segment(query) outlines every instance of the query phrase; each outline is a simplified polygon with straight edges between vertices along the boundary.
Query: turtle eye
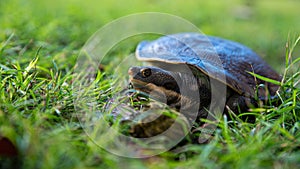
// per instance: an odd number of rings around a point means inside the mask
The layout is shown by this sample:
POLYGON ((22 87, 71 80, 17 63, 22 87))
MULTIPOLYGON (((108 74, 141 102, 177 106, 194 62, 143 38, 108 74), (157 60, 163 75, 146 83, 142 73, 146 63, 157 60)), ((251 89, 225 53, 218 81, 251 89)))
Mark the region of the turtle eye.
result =
POLYGON ((145 68, 141 70, 142 77, 144 77, 145 78, 150 76, 151 74, 151 69, 149 68, 145 68))

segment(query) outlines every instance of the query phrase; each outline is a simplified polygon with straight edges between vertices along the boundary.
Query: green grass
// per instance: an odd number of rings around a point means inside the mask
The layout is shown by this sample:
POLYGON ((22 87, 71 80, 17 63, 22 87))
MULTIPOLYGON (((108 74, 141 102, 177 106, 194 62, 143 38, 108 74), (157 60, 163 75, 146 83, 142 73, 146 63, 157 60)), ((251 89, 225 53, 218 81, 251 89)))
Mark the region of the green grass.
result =
MULTIPOLYGON (((300 94, 299 85, 300 45, 295 43, 300 33, 299 10, 300 2, 291 0, 261 1, 254 1, 250 6, 251 14, 244 16, 238 12, 241 7, 245 7, 246 1, 237 0, 223 1, 204 1, 196 2, 191 0, 170 2, 162 1, 91 1, 68 0, 63 3, 57 0, 48 1, 28 0, 0 1, 0 134, 10 139, 16 146, 20 155, 18 160, 24 168, 121 168, 125 166, 132 168, 280 168, 300 168, 300 162, 300 94), (279 106, 266 109, 254 109, 257 114, 255 123, 251 124, 238 121, 234 122, 224 119, 220 122, 214 138, 210 143, 200 145, 190 144, 178 152, 167 152, 155 157, 144 159, 135 159, 119 157, 108 152, 94 144, 83 130, 77 117, 78 112, 74 107, 74 99, 80 95, 72 88, 72 84, 79 75, 72 73, 80 50, 88 38, 103 25, 119 17, 133 13, 147 11, 165 12, 178 15, 192 22, 207 34, 219 36, 240 42, 254 49, 284 77, 280 98, 283 102, 279 106)), ((97 108, 103 109, 107 99, 113 96, 116 91, 111 84, 116 81, 112 77, 113 67, 108 66, 106 72, 100 72, 92 85, 97 87, 90 92, 84 94, 97 99, 97 108)), ((134 50, 136 42, 123 43, 123 47, 109 53, 112 62, 116 62, 120 58, 134 50)), ((4 159, 0 157, 0 166, 4 166, 4 159)))

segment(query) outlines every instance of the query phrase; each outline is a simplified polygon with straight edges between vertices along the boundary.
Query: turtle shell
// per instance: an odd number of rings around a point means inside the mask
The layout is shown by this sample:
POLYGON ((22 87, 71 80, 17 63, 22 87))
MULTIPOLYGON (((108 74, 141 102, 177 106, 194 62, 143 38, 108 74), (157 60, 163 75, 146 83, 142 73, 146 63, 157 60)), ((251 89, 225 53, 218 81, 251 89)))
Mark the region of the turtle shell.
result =
POLYGON ((239 43, 216 37, 208 36, 196 33, 181 33, 179 34, 167 35, 153 41, 144 41, 139 44, 136 49, 136 56, 138 60, 155 63, 180 64, 186 64, 189 66, 193 67, 212 78, 219 80, 238 93, 247 97, 254 97, 256 93, 261 99, 266 97, 267 90, 272 97, 275 93, 279 86, 261 80, 256 78, 248 72, 252 72, 268 78, 280 81, 281 79, 280 75, 275 72, 265 61, 249 48, 239 43), (263 84, 264 85, 257 90, 257 86, 263 84))

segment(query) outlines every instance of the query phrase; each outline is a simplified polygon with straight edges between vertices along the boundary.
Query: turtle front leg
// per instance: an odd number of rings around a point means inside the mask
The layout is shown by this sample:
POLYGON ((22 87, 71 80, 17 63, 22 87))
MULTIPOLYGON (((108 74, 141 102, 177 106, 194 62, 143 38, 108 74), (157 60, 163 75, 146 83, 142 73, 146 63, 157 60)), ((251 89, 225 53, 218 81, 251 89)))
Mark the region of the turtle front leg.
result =
MULTIPOLYGON (((235 115, 236 115, 249 111, 249 108, 255 106, 255 101, 252 99, 242 96, 236 94, 231 96, 227 99, 226 106, 224 113, 231 117, 230 113, 235 113, 235 115)), ((253 115, 246 115, 248 116, 243 116, 240 118, 244 121, 252 123, 255 122, 255 116, 253 115)))

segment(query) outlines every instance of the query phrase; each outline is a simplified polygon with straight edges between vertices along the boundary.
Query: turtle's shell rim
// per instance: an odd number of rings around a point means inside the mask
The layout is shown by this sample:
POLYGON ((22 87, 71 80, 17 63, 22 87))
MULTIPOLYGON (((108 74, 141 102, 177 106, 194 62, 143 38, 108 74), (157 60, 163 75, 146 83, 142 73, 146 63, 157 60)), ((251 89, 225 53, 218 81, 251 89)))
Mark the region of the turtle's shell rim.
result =
MULTIPOLYGON (((232 41, 212 36, 209 36, 196 33, 180 33, 178 34, 169 35, 161 37, 156 40, 152 41, 143 41, 138 44, 135 54, 137 59, 141 61, 152 62, 159 62, 171 64, 186 64, 195 67, 203 73, 212 78, 220 81, 232 89, 239 94, 248 97, 254 97, 256 93, 256 86, 252 85, 252 86, 248 84, 255 83, 254 78, 249 80, 250 73, 248 77, 242 75, 238 77, 235 75, 240 73, 241 69, 235 70, 237 69, 223 68, 223 72, 215 67, 214 63, 201 57, 197 58, 194 56, 191 58, 184 56, 178 55, 175 50, 175 54, 182 60, 175 59, 166 55, 167 56, 163 56, 151 55, 151 57, 146 56, 144 49, 158 45, 158 43, 162 43, 165 45, 169 45, 167 41, 174 37, 179 38, 183 38, 188 37, 195 41, 204 37, 211 41, 214 48, 224 47, 225 55, 228 55, 229 59, 225 57, 225 61, 226 61, 231 59, 235 61, 238 59, 230 55, 226 48, 228 47, 240 52, 241 61, 237 64, 241 63, 244 64, 253 64, 254 66, 258 65, 258 73, 262 72, 264 68, 269 70, 272 78, 280 81, 280 76, 274 71, 270 68, 268 64, 261 59, 258 55, 249 48, 237 42, 232 41), (192 63, 194 58, 198 59, 200 58, 201 62, 204 62, 206 67, 209 67, 210 73, 206 71, 202 63, 192 63), (226 78, 218 78, 218 74, 221 75, 225 75, 226 78), (252 62, 254 63, 247 63, 252 62)), ((235 55, 239 56, 236 51, 230 51, 235 55)), ((230 65, 228 66, 236 67, 240 68, 239 65, 230 65)), ((248 72, 244 72, 244 74, 248 74, 248 72)), ((216 54, 219 56, 219 53, 213 53, 216 54)), ((254 69, 253 72, 256 73, 254 69)))

